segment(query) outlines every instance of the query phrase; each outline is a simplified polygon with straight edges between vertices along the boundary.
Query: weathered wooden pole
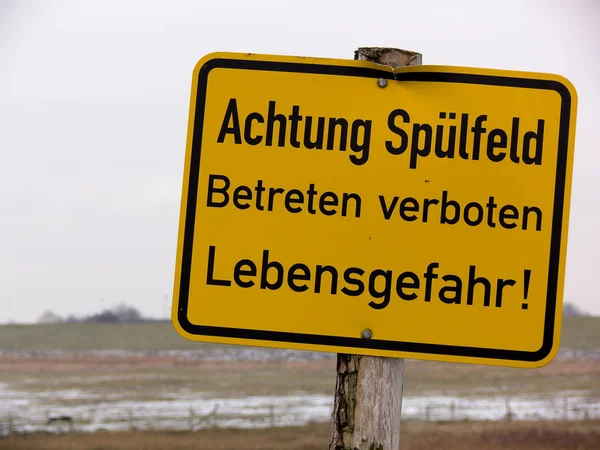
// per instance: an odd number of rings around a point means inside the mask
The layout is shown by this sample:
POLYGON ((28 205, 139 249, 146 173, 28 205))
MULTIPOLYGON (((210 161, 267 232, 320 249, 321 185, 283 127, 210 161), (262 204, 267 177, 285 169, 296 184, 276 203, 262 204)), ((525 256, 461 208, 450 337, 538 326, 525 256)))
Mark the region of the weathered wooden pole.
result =
MULTIPOLYGON (((400 422, 402 398, 404 359, 338 354, 336 383, 330 442, 329 450, 398 450, 400 443, 400 422)), ((422 54, 409 51, 389 48, 368 47, 356 49, 354 59, 395 67, 422 65, 422 54)))

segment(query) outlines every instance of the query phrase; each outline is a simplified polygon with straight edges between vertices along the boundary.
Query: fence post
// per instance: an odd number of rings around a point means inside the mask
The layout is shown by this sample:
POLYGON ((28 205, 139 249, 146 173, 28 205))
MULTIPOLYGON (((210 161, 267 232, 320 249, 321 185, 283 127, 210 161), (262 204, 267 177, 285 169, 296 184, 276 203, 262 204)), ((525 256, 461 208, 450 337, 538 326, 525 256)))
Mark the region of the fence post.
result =
POLYGON ((506 414, 505 419, 508 421, 512 421, 513 417, 513 413, 511 409, 510 402, 509 398, 507 396, 505 400, 506 406, 506 414))
POLYGON ((218 404, 215 404, 215 406, 211 413, 211 415, 212 421, 211 419, 212 424, 212 428, 217 428, 217 418, 218 404))
POLYGON ((273 428, 274 426, 275 420, 274 409, 274 405, 271 404, 269 408, 269 419, 270 427, 273 428))
POLYGON ((192 407, 189 408, 188 424, 190 431, 193 432, 194 430, 194 412, 192 407))

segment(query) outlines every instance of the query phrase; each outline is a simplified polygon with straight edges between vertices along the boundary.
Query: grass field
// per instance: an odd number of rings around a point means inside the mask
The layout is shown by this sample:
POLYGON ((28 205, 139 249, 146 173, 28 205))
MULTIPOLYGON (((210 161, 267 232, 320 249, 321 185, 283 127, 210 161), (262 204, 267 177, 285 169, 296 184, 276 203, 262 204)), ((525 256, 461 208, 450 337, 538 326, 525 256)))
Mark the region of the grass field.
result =
MULTIPOLYGON (((196 432, 137 432, 14 436, 0 441, 0 450, 153 450, 322 450, 328 447, 330 427, 326 424, 312 424, 306 427, 280 428, 257 430, 204 430, 196 432)), ((580 422, 483 422, 431 423, 409 422, 403 424, 401 434, 401 450, 526 450, 597 450, 600 442, 600 421, 584 421, 580 422)))
MULTIPOLYGON (((119 388, 124 392, 136 392, 137 397, 152 396, 167 389, 184 388, 191 392, 204 391, 237 396, 270 394, 279 395, 295 391, 328 394, 333 390, 335 363, 333 356, 325 354, 326 360, 303 364, 290 360, 253 364, 244 357, 244 353, 238 353, 230 360, 245 363, 236 365, 212 363, 205 357, 242 351, 244 347, 189 342, 177 335, 170 323, 138 323, 134 324, 91 324, 13 325, 0 326, 0 349, 10 353, 30 352, 43 358, 25 358, 5 356, 0 359, 0 382, 12 383, 18 390, 33 391, 82 388, 105 392, 119 388), (95 350, 117 350, 140 351, 143 355, 131 355, 127 357, 59 356, 49 357, 45 353, 57 349, 75 352, 95 350), (200 350, 201 356, 195 360, 159 356, 153 352, 163 350, 200 350)), ((473 395, 479 392, 499 391, 506 394, 521 393, 546 393, 577 390, 600 390, 600 360, 572 359, 563 360, 559 358, 543 368, 532 370, 407 360, 405 374, 405 394, 410 395, 432 392, 443 394, 473 395)), ((561 348, 580 350, 600 349, 600 317, 569 317, 564 320, 561 348)), ((272 349, 250 349, 268 356, 272 349)))
MULTIPOLYGON (((198 429, 196 425, 188 425, 188 417, 204 417, 217 405, 220 428, 245 419, 245 426, 268 426, 274 413, 279 425, 302 424, 309 420, 327 421, 335 380, 335 355, 293 352, 189 342, 178 336, 169 323, 118 324, 0 325, 0 426, 12 417, 21 427, 29 425, 38 430, 46 430, 45 421, 52 414, 66 414, 74 417, 76 430, 121 430, 198 429)), ((569 427, 585 418, 600 418, 600 318, 566 318, 563 329, 562 349, 575 350, 574 356, 560 357, 544 367, 536 370, 408 360, 405 367, 403 416, 410 421, 404 448, 435 448, 435 440, 453 442, 448 428, 438 436, 410 420, 428 418, 432 420, 502 418, 508 410, 508 401, 518 420, 570 418, 573 422, 559 426, 563 433, 586 444, 590 430, 599 425, 590 421, 584 434, 569 427), (418 447, 424 442, 431 446, 418 447)), ((15 449, 25 448, 140 449, 149 448, 145 442, 165 442, 163 448, 183 448, 196 437, 213 443, 207 448, 321 448, 328 433, 325 425, 316 425, 308 432, 280 429, 247 432, 255 447, 236 447, 235 440, 244 435, 242 431, 203 430, 193 434, 138 432, 131 439, 125 434, 97 433, 92 437, 78 434, 54 437, 33 435, 10 441, 15 449), (172 446, 168 440, 176 436, 178 445, 172 446), (282 446, 272 445, 282 439, 282 446)), ((490 424, 480 433, 468 423, 455 422, 466 436, 455 437, 470 442, 470 447, 444 446, 439 448, 495 448, 481 445, 480 438, 508 444, 507 448, 521 448, 512 445, 509 437, 490 424)), ((528 428, 513 429, 525 440, 547 425, 535 424, 528 428)), ((551 444, 559 445, 562 438, 557 435, 551 444)), ((6 448, 6 440, 0 440, 0 449, 6 448)), ((579 448, 542 446, 529 448, 579 448)))
MULTIPOLYGON (((189 350, 222 348, 227 346, 199 343, 188 341, 179 336, 169 322, 154 322, 150 323, 118 324, 83 324, 79 323, 63 324, 7 325, 0 325, 0 350, 21 351, 42 351, 59 349, 74 351, 99 350, 161 351, 166 350, 189 350)), ((563 322, 561 348, 584 350, 600 349, 600 317, 566 317, 563 322)))

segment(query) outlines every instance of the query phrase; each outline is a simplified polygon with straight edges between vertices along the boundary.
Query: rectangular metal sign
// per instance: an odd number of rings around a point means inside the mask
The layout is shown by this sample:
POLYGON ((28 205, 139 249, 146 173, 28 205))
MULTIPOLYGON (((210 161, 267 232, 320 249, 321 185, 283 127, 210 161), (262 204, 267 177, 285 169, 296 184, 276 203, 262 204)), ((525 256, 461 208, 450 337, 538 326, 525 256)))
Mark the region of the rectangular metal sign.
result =
POLYGON ((223 53, 203 57, 194 70, 181 209, 173 308, 173 325, 185 338, 202 341, 347 353, 527 367, 543 366, 555 356, 559 344, 576 111, 576 91, 566 79, 555 75, 457 67, 425 66, 398 69, 357 61, 223 53))

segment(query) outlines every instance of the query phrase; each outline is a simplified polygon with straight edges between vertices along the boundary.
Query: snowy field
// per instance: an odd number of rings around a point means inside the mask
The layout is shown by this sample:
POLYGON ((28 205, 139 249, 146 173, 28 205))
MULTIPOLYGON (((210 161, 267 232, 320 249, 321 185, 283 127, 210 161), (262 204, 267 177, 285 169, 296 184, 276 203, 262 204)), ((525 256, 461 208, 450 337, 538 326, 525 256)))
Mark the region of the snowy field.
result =
MULTIPOLYGON (((71 390, 37 393, 13 391, 5 385, 0 385, 0 417, 13 422, 11 426, 23 432, 44 431, 65 431, 66 423, 45 424, 49 417, 68 416, 73 418, 73 428, 79 431, 146 429, 194 429, 211 427, 228 428, 253 428, 275 426, 302 425, 312 422, 324 422, 329 420, 332 407, 332 396, 298 393, 294 395, 276 396, 251 396, 239 398, 225 398, 196 393, 174 392, 159 399, 147 401, 120 400, 118 392, 109 398, 89 392, 78 390, 71 390), (55 406, 66 400, 70 402, 69 406, 55 406)), ((465 397, 451 396, 406 396, 403 400, 403 419, 408 420, 504 420, 510 413, 512 420, 566 419, 573 420, 600 418, 600 398, 576 392, 558 392, 554 397, 526 396, 509 398, 497 395, 465 397)))
MULTIPOLYGON (((329 389, 303 391, 293 383, 271 396, 271 381, 255 370, 270 362, 274 367, 296 361, 298 365, 312 363, 325 368, 325 377, 329 377, 328 367, 333 364, 333 354, 254 348, 228 347, 220 352, 213 349, 209 352, 180 350, 174 351, 138 352, 116 350, 86 351, 0 352, 4 361, 35 362, 37 366, 0 381, 0 433, 44 431, 58 432, 70 430, 83 431, 145 429, 254 428, 295 425, 329 421, 332 409, 332 394, 325 394, 329 389), (163 383, 158 372, 139 369, 135 367, 103 372, 90 368, 80 372, 63 369, 43 372, 62 357, 70 361, 145 361, 151 358, 158 358, 178 364, 200 364, 191 368, 194 377, 208 376, 203 364, 227 364, 234 369, 219 369, 215 376, 220 379, 245 364, 254 364, 245 371, 253 374, 262 385, 260 396, 251 392, 236 392, 220 385, 193 385, 167 380, 163 383), (56 421, 48 425, 48 418, 60 416, 72 417, 72 423, 56 421), (143 384, 152 379, 155 385, 143 384)), ((405 391, 403 402, 403 420, 445 421, 450 420, 575 420, 600 418, 600 381, 591 373, 586 389, 560 390, 520 393, 498 385, 483 389, 454 391, 450 390, 417 392, 405 391)), ((597 369, 600 362, 599 351, 565 351, 557 357, 557 361, 588 361, 597 369)), ((274 379, 294 375, 295 369, 288 368, 274 379)), ((176 373, 181 369, 173 368, 166 371, 176 373)))
MULTIPOLYGON (((0 435, 16 431, 82 431, 146 429, 256 428, 277 427, 329 421, 332 408, 335 373, 335 354, 227 345, 201 344, 186 341, 176 334, 169 322, 119 325, 99 324, 14 325, 0 327, 0 435), (47 421, 60 416, 69 417, 72 421, 47 421)), ((600 418, 600 318, 588 317, 567 318, 563 322, 561 349, 555 361, 541 369, 527 370, 407 360, 404 381, 403 420, 443 421, 478 420, 575 420, 600 418)))

